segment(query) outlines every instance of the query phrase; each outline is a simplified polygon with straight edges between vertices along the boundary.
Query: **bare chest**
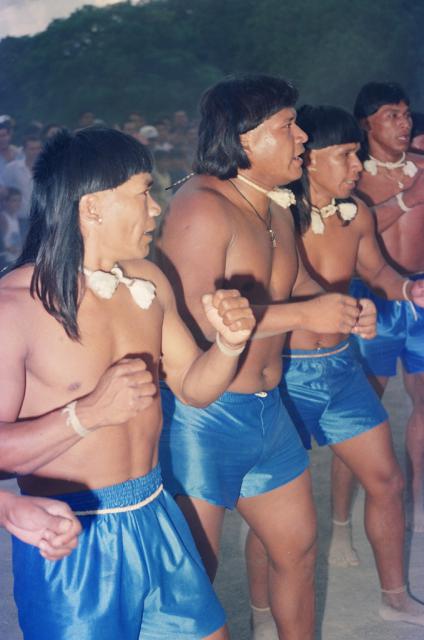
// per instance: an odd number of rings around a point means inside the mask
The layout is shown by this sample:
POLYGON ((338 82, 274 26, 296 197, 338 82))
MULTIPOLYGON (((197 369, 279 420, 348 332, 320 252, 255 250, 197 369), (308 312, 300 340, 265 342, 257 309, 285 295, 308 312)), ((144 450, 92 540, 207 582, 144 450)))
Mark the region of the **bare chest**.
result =
POLYGON ((348 226, 343 227, 340 221, 335 218, 327 222, 323 235, 315 234, 309 229, 299 241, 300 250, 305 266, 312 278, 318 282, 327 290, 346 290, 355 270, 359 241, 355 232, 348 226))
POLYGON ((237 230, 234 242, 227 255, 226 272, 226 280, 241 291, 252 303, 265 304, 270 301, 285 300, 289 296, 297 275, 298 263, 296 245, 292 228, 282 216, 274 213, 271 219, 270 230, 262 222, 254 218, 240 216, 237 222, 237 230))
POLYGON ((162 308, 156 300, 149 310, 141 310, 130 300, 128 291, 118 291, 111 300, 98 300, 92 295, 86 296, 81 306, 78 316, 81 338, 80 342, 71 340, 66 334, 61 325, 38 306, 33 314, 26 367, 27 375, 26 390, 22 414, 35 413, 48 410, 60 405, 72 398, 84 395, 93 389, 101 376, 107 368, 122 358, 138 356, 144 357, 152 371, 156 373, 161 347, 162 308))

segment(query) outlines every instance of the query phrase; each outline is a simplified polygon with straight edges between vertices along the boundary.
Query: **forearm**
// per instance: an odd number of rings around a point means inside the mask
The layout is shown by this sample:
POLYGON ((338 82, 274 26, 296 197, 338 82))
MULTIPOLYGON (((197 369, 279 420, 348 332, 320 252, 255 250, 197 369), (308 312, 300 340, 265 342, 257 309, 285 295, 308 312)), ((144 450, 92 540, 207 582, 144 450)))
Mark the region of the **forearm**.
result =
POLYGON ((370 276, 369 274, 359 272, 359 274, 376 293, 383 293, 386 298, 390 300, 402 300, 405 298, 403 286, 404 288, 405 279, 402 275, 385 262, 379 270, 370 276))
POLYGON ((291 302, 279 303, 268 305, 256 305, 252 307, 257 323, 253 338, 254 339, 266 338, 300 329, 306 328, 305 303, 306 302, 291 302))
POLYGON ((399 192, 387 200, 373 206, 377 225, 377 231, 381 233, 385 231, 411 210, 415 207, 423 202, 422 189, 417 189, 413 186, 406 190, 399 192))
POLYGON ((182 401, 193 406, 202 407, 209 405, 225 392, 228 387, 231 383, 237 371, 239 359, 236 349, 230 350, 231 355, 224 354, 215 342, 207 351, 203 353, 193 362, 183 378, 180 392, 178 395, 182 401))
POLYGON ((19 475, 26 475, 35 471, 53 460, 73 446, 80 440, 80 436, 67 424, 66 416, 62 414, 61 410, 56 410, 48 414, 34 419, 11 423, 5 422, 0 422, 0 470, 19 475))
POLYGON ((397 194, 385 201, 373 206, 373 210, 375 214, 377 230, 378 234, 385 231, 399 220, 403 216, 407 213, 406 209, 408 206, 405 201, 406 195, 404 197, 405 209, 402 209, 399 205, 399 199, 397 194))

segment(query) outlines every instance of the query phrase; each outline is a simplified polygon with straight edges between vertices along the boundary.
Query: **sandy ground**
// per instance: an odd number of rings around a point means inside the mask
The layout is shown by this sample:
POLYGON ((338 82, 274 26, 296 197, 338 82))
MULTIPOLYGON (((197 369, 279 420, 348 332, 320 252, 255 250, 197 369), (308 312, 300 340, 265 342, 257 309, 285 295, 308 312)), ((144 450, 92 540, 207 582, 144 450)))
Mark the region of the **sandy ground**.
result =
MULTIPOLYGON (((327 449, 314 449, 311 458, 314 486, 319 518, 320 534, 320 550, 317 571, 318 630, 316 640, 424 640, 424 628, 411 625, 384 622, 378 616, 379 595, 377 578, 371 551, 364 532, 363 521, 363 492, 359 492, 355 502, 353 517, 354 544, 361 558, 361 567, 348 569, 336 569, 328 566, 325 559, 329 541, 329 473, 330 455, 327 449)), ((249 640, 249 611, 242 546, 240 542, 241 521, 237 513, 228 513, 226 518, 222 550, 222 560, 216 584, 217 591, 228 613, 232 640, 249 640)), ((0 532, 0 640, 20 640, 22 636, 17 625, 16 613, 12 597, 12 584, 10 566, 10 546, 7 534, 0 532)), ((400 378, 395 378, 390 384, 385 397, 385 404, 390 413, 396 450, 403 465, 403 435, 405 420, 411 407, 404 394, 400 378)), ((409 535, 407 540, 406 559, 408 565, 411 590, 418 598, 424 601, 424 534, 409 535)), ((7 481, 1 486, 13 488, 13 482, 7 481)))

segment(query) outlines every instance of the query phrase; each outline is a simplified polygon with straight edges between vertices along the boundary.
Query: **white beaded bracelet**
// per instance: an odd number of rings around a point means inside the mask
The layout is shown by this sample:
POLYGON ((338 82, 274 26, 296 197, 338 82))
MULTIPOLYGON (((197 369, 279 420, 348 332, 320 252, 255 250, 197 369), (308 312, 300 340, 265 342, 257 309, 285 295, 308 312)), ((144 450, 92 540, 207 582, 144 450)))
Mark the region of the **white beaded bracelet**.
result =
POLYGON ((81 423, 76 414, 75 408, 76 408, 77 401, 73 401, 68 404, 63 408, 62 413, 66 415, 66 425, 72 428, 79 436, 83 438, 89 435, 91 432, 84 427, 81 423))
POLYGON ((404 201, 403 196, 403 192, 399 192, 396 196, 396 200, 400 209, 406 213, 412 210, 408 207, 407 206, 404 201))
POLYGON ((222 343, 221 338, 219 333, 217 333, 216 336, 216 343, 220 351, 225 355, 232 357, 236 357, 240 355, 244 350, 246 345, 245 344, 242 346, 238 348, 233 349, 228 347, 222 343))

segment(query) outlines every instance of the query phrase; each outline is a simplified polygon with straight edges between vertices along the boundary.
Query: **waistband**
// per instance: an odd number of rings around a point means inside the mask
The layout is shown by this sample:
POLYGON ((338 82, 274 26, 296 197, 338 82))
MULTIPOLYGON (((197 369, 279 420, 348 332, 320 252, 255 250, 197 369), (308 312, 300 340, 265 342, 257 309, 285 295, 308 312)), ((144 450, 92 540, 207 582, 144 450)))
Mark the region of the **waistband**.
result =
POLYGON ((135 510, 153 501, 163 490, 160 466, 158 464, 152 471, 145 475, 137 478, 128 480, 122 483, 102 488, 51 496, 52 498, 66 502, 77 516, 90 515, 99 515, 111 513, 117 513, 135 510))
MULTIPOLYGON (((240 393, 227 391, 217 398, 216 402, 222 402, 228 404, 243 404, 255 401, 259 398, 261 399, 277 397, 279 396, 279 391, 277 386, 270 390, 264 390, 253 393, 240 393)), ((160 381, 160 389, 168 392, 172 394, 172 392, 168 386, 164 381, 160 381)))
POLYGON ((282 354, 282 358, 316 358, 327 357, 335 355, 340 353, 346 350, 350 347, 350 339, 348 338, 334 346, 329 347, 325 347, 314 349, 300 349, 284 350, 282 354))

